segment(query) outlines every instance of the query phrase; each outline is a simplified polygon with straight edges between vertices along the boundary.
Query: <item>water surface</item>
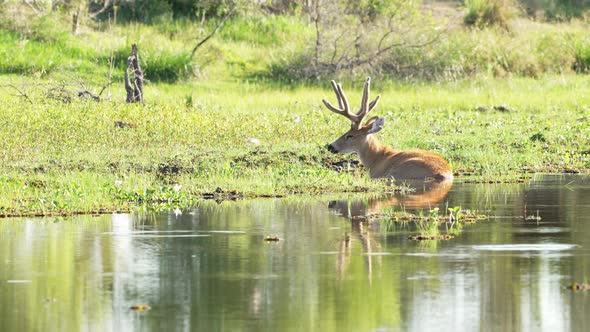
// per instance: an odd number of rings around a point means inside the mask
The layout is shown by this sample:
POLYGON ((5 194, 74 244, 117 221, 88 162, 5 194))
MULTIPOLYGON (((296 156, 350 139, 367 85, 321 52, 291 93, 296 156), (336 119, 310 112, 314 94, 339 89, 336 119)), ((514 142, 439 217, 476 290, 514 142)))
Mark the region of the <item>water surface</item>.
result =
POLYGON ((590 293, 568 291, 566 285, 590 279, 590 178, 578 176, 547 176, 525 184, 455 184, 441 197, 424 199, 420 208, 416 198, 351 195, 262 199, 216 203, 208 200, 178 216, 172 213, 65 218, 0 220, 0 331, 218 331, 222 330, 395 331, 451 330, 456 331, 590 331, 590 293), (461 234, 452 240, 419 242, 407 239, 415 230, 411 223, 395 224, 375 222, 361 225, 355 218, 387 209, 400 209, 403 202, 407 209, 457 206, 490 216, 489 220, 466 226, 461 234), (130 310, 133 304, 148 304, 152 309, 143 313, 130 310), (265 236, 279 236, 279 242, 265 242, 265 236))

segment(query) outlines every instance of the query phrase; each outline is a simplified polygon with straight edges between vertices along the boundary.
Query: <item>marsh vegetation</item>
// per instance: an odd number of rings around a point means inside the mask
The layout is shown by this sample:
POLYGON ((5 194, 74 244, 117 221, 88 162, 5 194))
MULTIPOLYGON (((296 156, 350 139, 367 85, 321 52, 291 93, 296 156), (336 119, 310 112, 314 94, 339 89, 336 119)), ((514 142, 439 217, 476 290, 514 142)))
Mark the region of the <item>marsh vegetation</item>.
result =
POLYGON ((473 25, 464 24, 465 7, 453 2, 404 2, 403 11, 369 7, 346 9, 344 19, 356 28, 354 36, 368 36, 356 53, 346 53, 351 40, 339 39, 343 44, 332 43, 342 27, 314 21, 315 10, 330 10, 294 5, 277 11, 242 2, 215 35, 191 57, 195 43, 216 28, 232 4, 220 2, 218 9, 193 8, 194 17, 178 16, 172 8, 135 7, 109 8, 99 16, 83 18, 74 35, 70 21, 71 7, 31 9, 19 2, 11 1, 0 4, 0 88, 0 216, 37 215, 125 211, 139 207, 172 208, 191 205, 200 197, 228 198, 309 193, 397 190, 389 181, 370 180, 354 156, 330 155, 324 146, 338 136, 346 124, 321 107, 321 99, 331 96, 329 78, 341 82, 352 100, 359 100, 363 80, 369 73, 373 78, 373 91, 383 96, 375 114, 386 118, 388 126, 378 134, 382 143, 399 148, 417 148, 435 151, 451 163, 456 181, 517 182, 533 173, 590 171, 590 88, 586 74, 589 61, 588 23, 576 13, 539 17, 520 12, 506 18, 506 25, 489 23, 473 25), (140 47, 145 75, 145 103, 126 105, 122 78, 132 42, 140 47), (420 21, 420 47, 396 38, 420 21), (384 19, 392 16, 409 25, 390 27, 384 19), (99 101, 84 97, 84 90, 101 97, 99 101), (394 37, 381 44, 374 39, 385 35, 394 37), (317 48, 317 31, 325 41, 317 48), (377 52, 379 56, 370 59, 363 56, 377 52))

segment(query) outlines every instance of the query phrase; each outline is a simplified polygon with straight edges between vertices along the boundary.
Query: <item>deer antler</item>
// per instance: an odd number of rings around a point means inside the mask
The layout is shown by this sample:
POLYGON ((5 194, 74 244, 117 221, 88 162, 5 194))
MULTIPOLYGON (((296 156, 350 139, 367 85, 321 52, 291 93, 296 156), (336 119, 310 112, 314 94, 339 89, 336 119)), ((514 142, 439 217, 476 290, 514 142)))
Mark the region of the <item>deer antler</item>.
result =
POLYGON ((363 94, 361 102, 361 106, 359 112, 355 114, 350 113, 349 108, 349 104, 340 84, 338 84, 333 80, 330 82, 337 97, 339 108, 337 108, 324 99, 321 100, 328 109, 336 113, 344 116, 350 120, 354 129, 359 129, 363 120, 375 107, 380 99, 379 95, 377 98, 369 103, 370 77, 368 77, 364 85, 363 94))
POLYGON ((332 79, 331 84, 336 95, 338 100, 339 108, 337 108, 332 105, 326 100, 322 98, 322 101, 327 108, 332 111, 336 113, 344 116, 354 122, 353 116, 349 111, 349 104, 340 84, 338 84, 332 79))
POLYGON ((375 100, 374 100, 369 103, 370 87, 370 77, 367 77, 364 85, 363 94, 361 102, 361 106, 357 116, 359 120, 359 125, 368 114, 375 108, 378 103, 380 99, 380 95, 377 96, 375 100))

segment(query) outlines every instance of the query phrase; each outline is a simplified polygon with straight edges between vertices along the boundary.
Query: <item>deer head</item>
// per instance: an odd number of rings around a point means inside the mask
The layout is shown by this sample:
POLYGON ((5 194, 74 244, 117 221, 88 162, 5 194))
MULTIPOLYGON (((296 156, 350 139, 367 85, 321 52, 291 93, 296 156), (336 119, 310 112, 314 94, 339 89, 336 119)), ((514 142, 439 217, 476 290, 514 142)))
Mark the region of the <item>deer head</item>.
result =
POLYGON ((325 106, 331 111, 344 116, 351 121, 351 129, 327 147, 330 152, 335 153, 349 153, 354 152, 358 153, 361 148, 366 142, 369 135, 376 133, 382 129, 385 121, 384 117, 372 117, 363 125, 363 121, 368 114, 373 110, 379 101, 380 95, 373 101, 369 102, 370 86, 370 77, 368 77, 364 85, 363 93, 359 112, 354 114, 349 111, 349 103, 342 89, 341 85, 332 80, 331 83, 336 95, 338 103, 338 107, 334 106, 325 100, 322 100, 325 106))

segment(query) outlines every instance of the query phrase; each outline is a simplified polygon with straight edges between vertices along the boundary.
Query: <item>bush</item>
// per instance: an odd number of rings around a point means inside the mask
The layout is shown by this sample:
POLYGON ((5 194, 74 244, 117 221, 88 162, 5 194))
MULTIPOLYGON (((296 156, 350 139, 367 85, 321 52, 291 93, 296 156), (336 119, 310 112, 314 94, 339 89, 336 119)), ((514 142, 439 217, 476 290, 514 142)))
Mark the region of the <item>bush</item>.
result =
POLYGON ((514 17, 516 13, 515 7, 512 0, 465 0, 464 4, 468 10, 468 12, 464 18, 464 23, 469 26, 474 26, 480 28, 484 28, 490 26, 499 26, 505 29, 508 29, 508 22, 514 17))
POLYGON ((543 0, 541 5, 544 11, 545 16, 548 20, 555 21, 566 21, 575 18, 581 17, 587 12, 590 7, 590 0, 543 0))
POLYGON ((543 73, 556 73, 560 74, 574 70, 575 56, 575 52, 572 51, 572 45, 578 37, 573 38, 567 34, 561 33, 556 33, 552 34, 542 34, 536 41, 535 48, 531 50, 537 57, 539 63, 540 69, 543 73))
POLYGON ((262 78, 290 84, 297 82, 318 81, 322 80, 326 74, 316 70, 308 65, 312 60, 309 56, 303 53, 297 53, 284 57, 281 59, 270 64, 267 72, 262 75, 262 78))
POLYGON ((157 54, 148 54, 143 57, 144 63, 144 71, 147 79, 154 81, 158 81, 173 82, 188 78, 193 75, 195 68, 190 53, 177 53, 164 52, 157 54))
POLYGON ((347 2, 323 2, 310 9, 308 15, 310 22, 306 24, 312 30, 299 49, 300 54, 294 54, 277 62, 270 68, 272 77, 282 77, 287 75, 291 78, 312 81, 345 73, 350 76, 376 72, 380 64, 392 51, 400 47, 411 48, 418 48, 435 40, 438 34, 435 30, 435 24, 429 15, 424 15, 420 10, 418 1, 391 0, 384 2, 372 2, 359 4, 353 1, 347 2))
POLYGON ((433 80, 453 80, 472 75, 480 70, 480 63, 475 54, 479 44, 479 40, 475 39, 469 33, 455 32, 457 33, 442 36, 437 42, 422 48, 397 48, 382 62, 382 72, 397 78, 413 78, 433 80))
POLYGON ((578 39, 573 42, 573 48, 575 60, 573 64, 573 70, 579 73, 587 73, 590 69, 590 40, 586 39, 578 39))

